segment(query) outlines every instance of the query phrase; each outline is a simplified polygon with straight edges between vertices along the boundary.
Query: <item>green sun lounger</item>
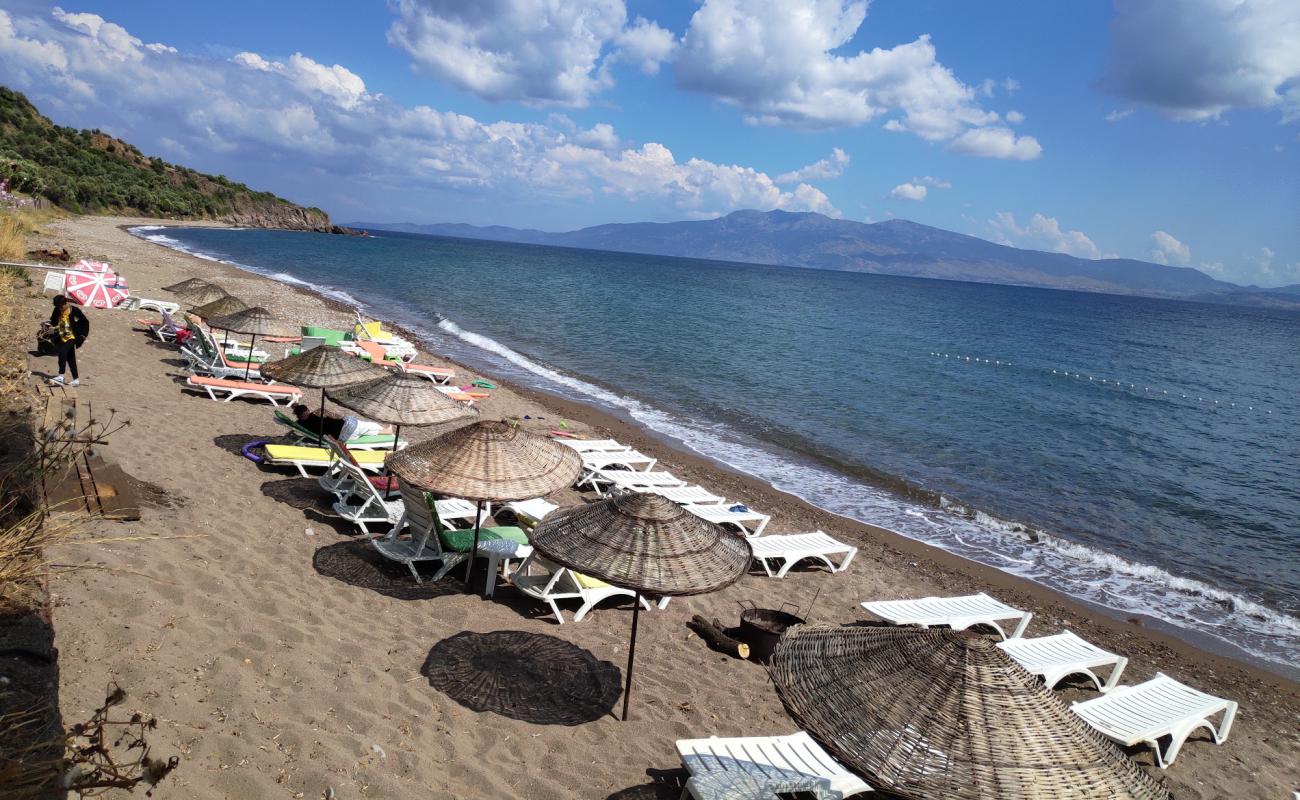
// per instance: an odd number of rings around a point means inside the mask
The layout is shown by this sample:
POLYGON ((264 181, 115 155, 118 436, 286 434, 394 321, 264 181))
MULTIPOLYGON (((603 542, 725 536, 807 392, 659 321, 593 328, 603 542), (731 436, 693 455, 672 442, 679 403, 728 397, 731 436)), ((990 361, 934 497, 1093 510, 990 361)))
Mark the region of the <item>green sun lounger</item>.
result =
POLYGON ((349 335, 345 331, 322 327, 305 325, 300 328, 304 337, 317 337, 323 339, 326 346, 337 347, 341 345, 349 335))

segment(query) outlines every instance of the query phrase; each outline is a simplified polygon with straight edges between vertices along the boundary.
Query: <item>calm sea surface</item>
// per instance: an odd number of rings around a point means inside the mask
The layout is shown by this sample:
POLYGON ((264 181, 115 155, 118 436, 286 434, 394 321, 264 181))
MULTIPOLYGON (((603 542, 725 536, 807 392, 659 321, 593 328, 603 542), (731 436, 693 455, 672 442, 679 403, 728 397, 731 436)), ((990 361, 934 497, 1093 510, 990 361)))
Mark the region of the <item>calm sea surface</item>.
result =
POLYGON ((443 351, 531 385, 619 410, 670 437, 835 512, 884 526, 1124 613, 1142 613, 1189 632, 1227 642, 1295 676, 1300 647, 1300 314, 1168 301, 390 234, 371 239, 271 231, 204 229, 138 229, 143 237, 290 281, 306 283, 418 330, 443 351))

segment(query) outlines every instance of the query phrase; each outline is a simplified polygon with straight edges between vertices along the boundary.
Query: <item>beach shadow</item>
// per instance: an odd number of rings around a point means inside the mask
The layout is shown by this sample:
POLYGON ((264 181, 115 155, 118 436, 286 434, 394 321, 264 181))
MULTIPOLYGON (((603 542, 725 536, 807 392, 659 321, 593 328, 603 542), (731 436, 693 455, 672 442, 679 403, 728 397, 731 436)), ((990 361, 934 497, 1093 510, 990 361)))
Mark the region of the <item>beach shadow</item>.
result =
MULTIPOLYGON (((277 435, 231 434, 223 434, 215 437, 212 441, 219 448, 233 455, 244 458, 243 448, 250 443, 257 442, 281 443, 281 438, 277 435)), ((269 470, 270 468, 259 462, 252 462, 257 464, 260 469, 269 470)))
POLYGON ((651 781, 647 783, 625 788, 609 795, 605 800, 678 800, 681 796, 684 784, 690 775, 683 769, 664 770, 651 768, 646 771, 651 781))
POLYGON ((305 517, 312 522, 327 526, 341 536, 356 537, 360 531, 356 526, 338 516, 332 508, 332 495, 323 490, 316 478, 295 477, 264 482, 259 489, 263 495, 303 512, 305 517))
POLYGON ((483 634, 466 631, 434 644, 421 670, 432 686, 458 703, 477 712, 490 711, 509 718, 540 725, 573 726, 591 722, 610 714, 621 694, 621 671, 612 663, 599 660, 588 651, 558 637, 521 631, 499 631, 483 634))
MULTIPOLYGON (((506 579, 498 578, 493 596, 486 599, 510 609, 526 620, 543 622, 554 625, 560 625, 548 604, 523 594, 506 579)), ((604 611, 630 614, 633 604, 632 597, 615 597, 603 601, 590 611, 587 618, 598 616, 604 611)), ((478 592, 482 590, 485 580, 486 558, 477 558, 474 571, 468 585, 478 592)), ((565 620, 571 620, 581 605, 576 602, 561 603, 561 610, 565 615, 565 620)))
POLYGON ((344 541, 319 548, 313 556, 313 566, 318 574, 356 587, 370 590, 385 596, 400 600, 425 600, 465 593, 464 584, 450 575, 436 582, 427 579, 417 584, 406 567, 384 557, 365 541, 344 541))

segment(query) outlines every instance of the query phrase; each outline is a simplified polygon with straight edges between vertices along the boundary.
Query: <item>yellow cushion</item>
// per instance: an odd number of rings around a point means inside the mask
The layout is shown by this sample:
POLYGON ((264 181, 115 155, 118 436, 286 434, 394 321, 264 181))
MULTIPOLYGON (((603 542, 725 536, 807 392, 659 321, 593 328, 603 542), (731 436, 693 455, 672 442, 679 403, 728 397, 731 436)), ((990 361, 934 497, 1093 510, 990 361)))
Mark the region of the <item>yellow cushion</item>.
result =
POLYGON ((572 572, 573 577, 580 587, 584 589, 596 589, 609 588, 610 584, 595 578, 581 574, 582 573, 572 572))
MULTIPOLYGON (((278 461, 301 461, 326 463, 330 461, 329 451, 325 448, 268 444, 264 448, 268 457, 278 461)), ((352 455, 359 464, 381 464, 390 451, 382 450, 378 451, 352 451, 352 455)))

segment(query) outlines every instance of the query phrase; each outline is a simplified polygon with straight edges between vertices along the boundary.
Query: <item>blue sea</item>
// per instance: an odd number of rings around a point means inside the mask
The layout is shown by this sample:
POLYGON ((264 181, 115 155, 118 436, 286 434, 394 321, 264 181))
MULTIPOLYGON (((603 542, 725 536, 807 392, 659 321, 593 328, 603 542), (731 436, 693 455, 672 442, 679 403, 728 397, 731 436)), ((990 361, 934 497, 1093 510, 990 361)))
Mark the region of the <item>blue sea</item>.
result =
POLYGON ((882 526, 1113 610, 1271 664, 1279 673, 1300 676, 1300 350, 1300 314, 1289 311, 394 234, 363 238, 262 230, 146 228, 135 231, 150 240, 324 292, 419 332, 437 350, 510 379, 630 416, 651 430, 833 512, 882 526))

